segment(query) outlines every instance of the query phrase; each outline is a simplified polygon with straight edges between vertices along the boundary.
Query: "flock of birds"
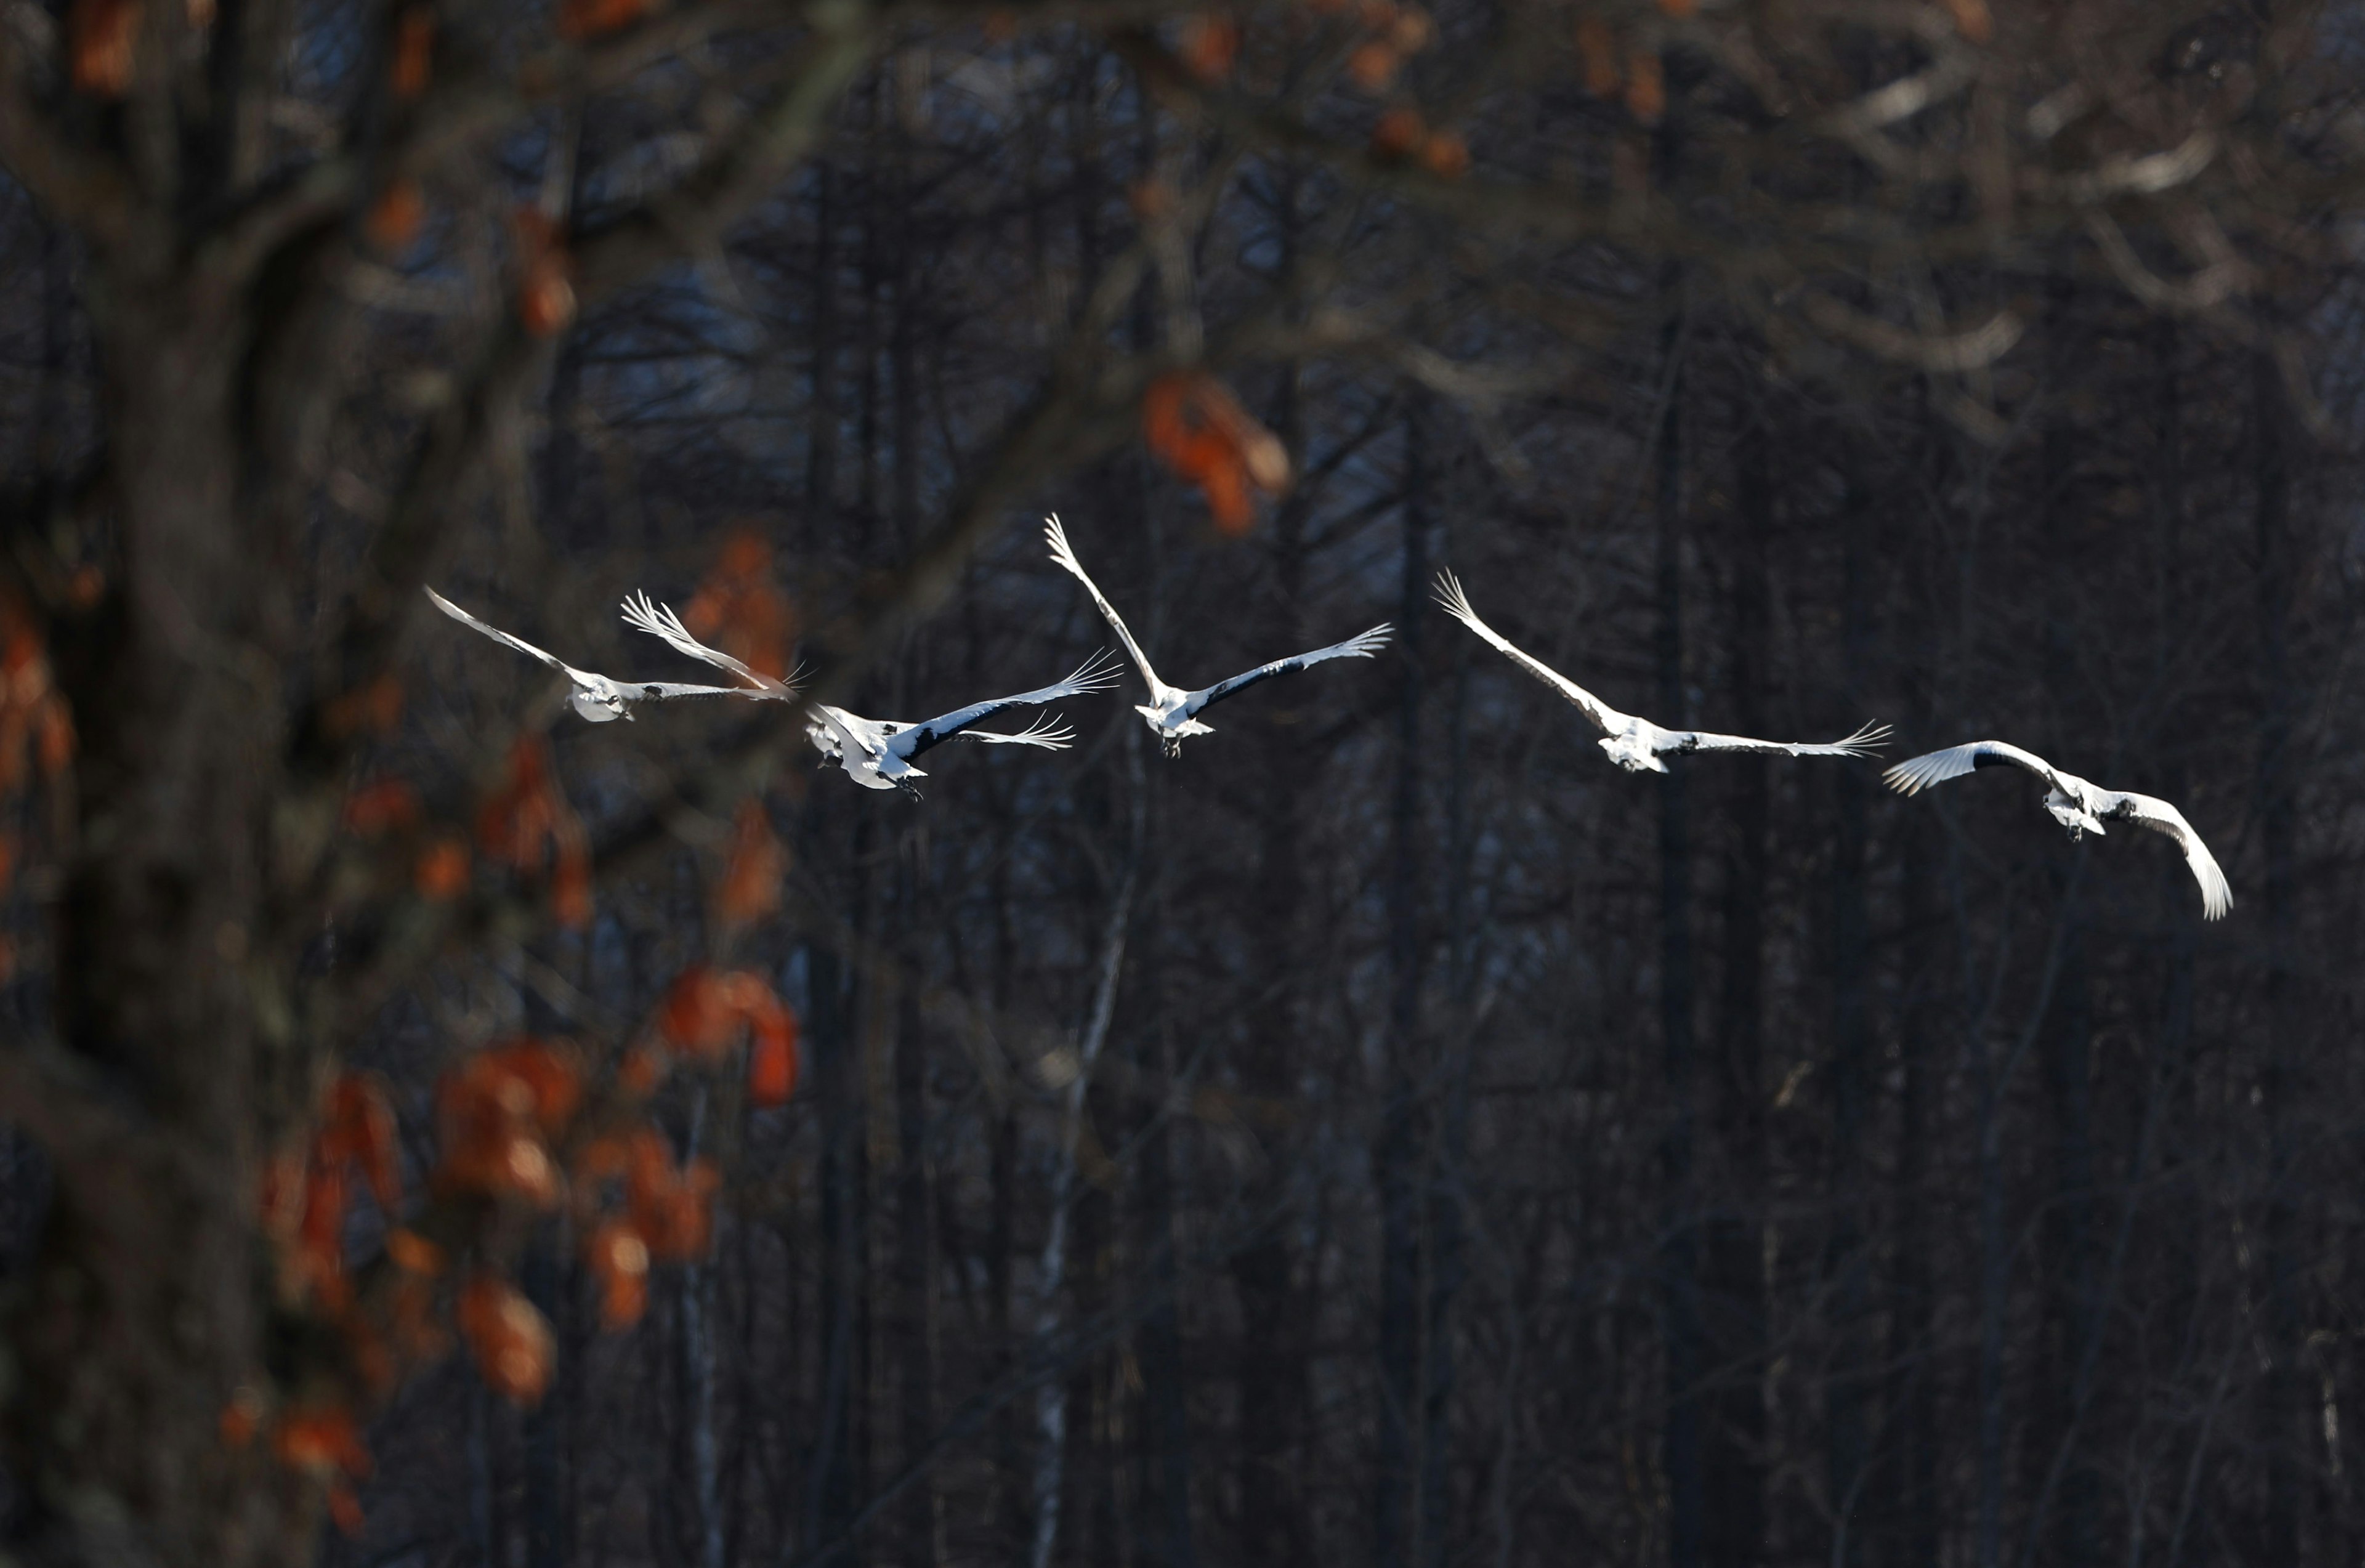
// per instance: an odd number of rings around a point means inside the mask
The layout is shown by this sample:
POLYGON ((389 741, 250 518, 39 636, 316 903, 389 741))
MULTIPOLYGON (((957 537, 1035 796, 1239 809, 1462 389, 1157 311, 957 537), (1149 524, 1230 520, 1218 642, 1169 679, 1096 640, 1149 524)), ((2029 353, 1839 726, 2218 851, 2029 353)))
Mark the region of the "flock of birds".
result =
MULTIPOLYGON (((1062 749, 1072 743, 1073 731, 1047 718, 1014 734, 973 728, 999 712, 1107 689, 1117 682, 1119 665, 1104 650, 1062 679, 1034 690, 980 701, 918 723, 865 718, 827 704, 810 705, 808 738, 858 785, 916 794, 917 756, 947 739, 1062 749)), ((2008 743, 1985 739, 1916 756, 1886 770, 1888 785, 1907 796, 1989 766, 2012 766, 2034 775, 2049 787, 2043 805, 2075 842, 2087 833, 2105 834, 2104 821, 2134 823, 2175 841, 2200 887, 2205 919, 2219 919, 2232 908, 2231 887, 2205 843, 2174 805, 2153 796, 2106 790, 2008 743)), ((1642 717, 1623 713, 1505 639, 1478 616, 1452 573, 1439 577, 1438 602, 1480 638, 1560 693, 1604 733, 1598 743, 1610 760, 1628 771, 1667 771, 1664 757, 1707 752, 1834 757, 1874 756, 1890 732, 1886 725, 1867 725, 1838 741, 1810 745, 1662 727, 1642 717)), ((565 675, 575 711, 593 723, 630 718, 644 703, 706 697, 791 701, 797 689, 696 639, 671 609, 636 593, 622 605, 625 623, 737 678, 734 686, 622 681, 575 666, 469 614, 429 588, 427 596, 443 613, 565 675)), ((1056 515, 1048 520, 1046 536, 1052 561, 1079 580, 1133 660, 1149 697, 1135 709, 1173 757, 1186 738, 1213 733, 1199 717, 1209 706, 1260 682, 1332 659, 1370 656, 1385 644, 1392 628, 1384 622, 1337 644, 1269 663, 1209 686, 1185 691, 1160 679, 1121 617, 1083 568, 1056 515)))

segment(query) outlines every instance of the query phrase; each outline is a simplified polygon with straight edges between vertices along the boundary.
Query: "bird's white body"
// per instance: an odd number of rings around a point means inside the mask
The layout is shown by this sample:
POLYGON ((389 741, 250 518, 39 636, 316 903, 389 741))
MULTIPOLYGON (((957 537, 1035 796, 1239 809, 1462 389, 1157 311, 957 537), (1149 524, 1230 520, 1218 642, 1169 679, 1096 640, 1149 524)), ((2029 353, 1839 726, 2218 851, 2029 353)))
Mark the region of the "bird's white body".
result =
POLYGON ((492 626, 456 606, 430 587, 424 592, 441 611, 488 637, 526 655, 564 675, 570 683, 569 705, 587 722, 600 723, 634 718, 633 709, 642 703, 691 698, 749 696, 755 694, 738 689, 667 683, 629 683, 574 667, 536 646, 492 626))
MULTIPOLYGON (((969 727, 1003 709, 1040 704, 1105 689, 1115 681, 1115 670, 1101 653, 1062 680, 1033 691, 981 701, 919 723, 866 718, 827 704, 814 704, 807 717, 807 736, 828 761, 835 762, 857 784, 868 789, 918 793, 911 781, 928 775, 911 761, 917 755, 948 739, 1063 749, 1072 743, 1072 732, 1052 721, 1040 722, 1019 733, 981 732, 969 727)), ((733 672, 752 684, 745 696, 787 701, 793 689, 695 639, 670 609, 638 594, 623 604, 626 623, 660 638, 686 655, 733 672)))
POLYGON ((1889 732, 1885 725, 1867 725, 1835 743, 1782 743, 1696 731, 1670 731, 1647 720, 1614 710, 1585 689, 1515 646, 1477 616, 1457 579, 1450 573, 1441 573, 1439 580, 1438 603, 1488 644, 1559 692, 1605 732, 1597 743, 1611 761, 1625 770, 1668 772, 1664 757, 1698 752, 1731 752, 1792 756, 1859 756, 1874 755, 1889 732))
POLYGON ((2104 820, 2131 822, 2166 835, 2180 846, 2202 894, 2204 919, 2221 919, 2232 907, 2230 885, 2202 839, 2175 806, 2161 799, 2133 792, 2112 790, 2057 768, 2034 754, 2006 743, 1990 740, 1967 744, 1911 758, 1889 769, 1884 778, 1892 789, 1908 795, 1987 766, 2010 765, 2034 774, 2049 786, 2042 804, 2075 843, 2086 833, 2105 835, 2104 820))
POLYGON ((1272 662, 1206 688, 1188 691, 1170 685, 1159 677, 1120 616, 1082 566, 1056 514, 1047 519, 1046 537, 1054 562, 1080 581, 1131 656, 1149 690, 1150 701, 1134 708, 1161 742, 1167 756, 1179 756, 1182 740, 1215 732, 1197 716, 1205 708, 1258 682, 1334 658, 1371 656, 1386 643, 1392 628, 1384 622, 1336 644, 1272 662))

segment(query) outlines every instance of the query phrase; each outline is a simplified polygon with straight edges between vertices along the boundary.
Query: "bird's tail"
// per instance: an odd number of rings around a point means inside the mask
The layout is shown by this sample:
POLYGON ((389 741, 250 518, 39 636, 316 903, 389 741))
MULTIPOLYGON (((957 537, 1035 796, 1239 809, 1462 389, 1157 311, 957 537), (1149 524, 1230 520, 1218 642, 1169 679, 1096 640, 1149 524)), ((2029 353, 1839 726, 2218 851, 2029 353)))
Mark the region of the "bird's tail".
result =
POLYGON ((1066 749, 1072 745, 1075 732, 1055 715, 1047 714, 1037 719, 1023 731, 1015 733, 989 732, 971 729, 961 731, 958 738, 987 744, 1014 744, 1038 746, 1047 749, 1066 749))

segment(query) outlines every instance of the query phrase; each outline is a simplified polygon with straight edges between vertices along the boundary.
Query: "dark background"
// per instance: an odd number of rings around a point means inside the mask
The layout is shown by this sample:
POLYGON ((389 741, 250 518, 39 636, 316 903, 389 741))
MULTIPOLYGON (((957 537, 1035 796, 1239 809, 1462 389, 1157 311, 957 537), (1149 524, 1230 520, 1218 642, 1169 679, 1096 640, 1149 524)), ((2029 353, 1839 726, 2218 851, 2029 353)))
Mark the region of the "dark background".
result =
MULTIPOLYGON (((33 636, 75 720, 72 764, 0 768, 14 830, 0 1140, 8 1548, 28 1562, 515 1565, 1070 1564, 2340 1564, 2365 1550, 2358 1233, 2359 698, 2353 15, 2341 5, 1449 6, 1386 86, 1339 75, 1388 16, 1255 10, 1238 62, 1195 54, 1205 22, 1142 6, 967 16, 691 5, 575 44, 508 2, 439 16, 433 82, 414 103, 386 90, 393 12, 230 6, 203 39, 158 9, 119 97, 60 75, 89 18, 18 6, 0 85, 0 434, 9 626, 33 636), (725 1176, 705 1260, 657 1268, 640 1323, 602 1333, 574 1216, 470 1210, 454 1244, 519 1284, 556 1333, 548 1394, 512 1408, 456 1353, 365 1389, 321 1314, 276 1292, 253 1184, 340 1065, 381 1074, 399 1119, 407 1213, 436 1208, 437 1075, 507 1034, 567 1036, 606 1073, 685 966, 706 958, 763 974, 802 1020, 804 1079, 789 1107, 750 1109, 731 1070, 674 1074, 647 1114, 725 1176), (1074 749, 940 748, 919 802, 855 790, 775 708, 687 706, 593 729, 554 705, 545 672, 419 607, 420 580, 577 665, 655 679, 703 674, 615 619, 628 589, 686 604, 732 536, 760 535, 829 701, 908 720, 1052 678, 1111 639, 1039 542, 1050 509, 1167 677, 1194 686, 1390 619, 1387 651, 1256 687, 1169 761, 1117 694, 1065 701, 1074 749), (1619 707, 1676 724, 1812 741, 1893 722, 1889 760, 1990 734, 2181 806, 2233 880, 2232 918, 2210 924, 2173 845, 2126 823, 2073 847, 2011 770, 1900 800, 1866 763, 1704 756, 1638 776, 1610 767, 1581 715, 1442 615, 1429 586, 1446 566, 1500 632, 1619 707), (464 834, 520 732, 542 729, 593 848, 596 918, 565 929, 537 879, 485 865, 456 903, 420 900, 405 861, 305 836, 364 780, 398 776, 464 834), (1296 481, 1237 537, 1137 437, 1147 380, 1204 363, 1288 446, 1296 481), (354 1534, 322 1525, 320 1481, 221 1435, 238 1389, 352 1410, 373 1456, 354 1534), (753 796, 790 849, 784 907, 741 931, 712 917, 735 805, 753 796), (564 233, 581 314, 531 332, 512 207, 539 201, 564 233), (1392 102, 1466 136, 1474 163, 1400 159, 1374 118, 1392 102), (393 669, 408 700, 390 731, 340 729, 333 703, 393 669), (427 226, 388 245, 369 217, 409 169, 427 226), (262 214, 276 227, 235 266, 212 249, 262 214)), ((354 1271, 382 1270, 383 1217, 359 1202, 342 1243, 354 1271)), ((17 687, 0 753, 39 728, 17 687)))

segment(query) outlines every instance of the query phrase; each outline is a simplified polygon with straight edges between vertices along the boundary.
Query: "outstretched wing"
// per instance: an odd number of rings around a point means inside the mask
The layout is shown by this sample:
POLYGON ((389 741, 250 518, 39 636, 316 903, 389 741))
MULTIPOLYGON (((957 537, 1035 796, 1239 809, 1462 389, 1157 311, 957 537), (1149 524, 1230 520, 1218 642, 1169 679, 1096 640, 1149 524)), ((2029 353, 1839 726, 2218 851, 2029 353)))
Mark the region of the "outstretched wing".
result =
POLYGON ((1369 657, 1385 644, 1393 629, 1388 623, 1382 623, 1341 643, 1287 658, 1272 661, 1191 695, 1182 712, 1192 718, 1209 705, 1261 681, 1331 659, 1353 656, 1369 657))
POLYGON ((1888 725, 1868 723, 1838 742, 1819 744, 1770 742, 1753 738, 1700 732, 1676 732, 1669 736, 1670 743, 1656 748, 1663 752, 1679 754, 1697 752, 1732 752, 1793 756, 1873 756, 1891 733, 1888 725))
POLYGON ((723 697, 760 698, 770 694, 745 688, 725 688, 701 685, 671 683, 618 683, 617 684, 628 699, 633 701, 663 700, 723 697))
POLYGON ((1104 649, 1062 680, 1037 690, 981 701, 899 731, 890 739, 889 747, 908 760, 996 712, 1014 707, 1037 705, 1070 696, 1102 690, 1115 683, 1117 666, 1104 649))
POLYGON ((1911 758, 1886 770, 1883 779, 1894 790, 1908 796, 1934 784, 1958 778, 1978 767, 2008 764, 2021 767, 2058 788, 2057 778, 2050 764, 2032 753, 2001 741, 1988 740, 1960 745, 1911 758))
POLYGON ((2102 813, 2115 820, 2130 820, 2171 838, 2181 849, 2200 888, 2203 901, 2204 918, 2215 921, 2229 913, 2233 902, 2229 882, 2200 835, 2174 805, 2163 800, 2132 792, 2117 792, 2109 810, 2102 813))
POLYGON ((849 716, 830 705, 815 703, 807 711, 807 729, 809 737, 825 755, 842 761, 845 757, 859 756, 875 757, 883 755, 883 748, 858 733, 848 721, 849 716))
POLYGON ((446 615, 494 640, 539 661, 573 680, 581 680, 587 672, 577 671, 548 653, 482 621, 458 607, 430 587, 425 587, 424 591, 432 603, 446 615))
POLYGON ((1066 749, 1072 744, 1074 731, 1054 717, 1047 715, 1032 723, 1024 731, 1013 734, 966 729, 948 738, 994 745, 1012 744, 1038 746, 1048 749, 1066 749))
POLYGON ((1560 692, 1606 733, 1616 733, 1627 723, 1628 716, 1612 709, 1586 690, 1509 643, 1476 615, 1457 578, 1449 571, 1439 577, 1437 600, 1443 608, 1496 649, 1560 692))
POLYGON ((1164 687, 1124 622, 1080 564, 1065 533, 1063 524, 1055 513, 1047 518, 1046 536, 1053 561, 1081 582, 1133 660, 1154 698, 1164 687))
MULTIPOLYGON (((732 655, 704 644, 689 633, 670 607, 654 602, 644 592, 637 592, 622 603, 625 623, 663 640, 681 653, 738 676, 756 689, 752 694, 786 701, 796 689, 793 684, 759 673, 732 655)), ((683 688, 680 694, 695 694, 713 689, 683 688)))

